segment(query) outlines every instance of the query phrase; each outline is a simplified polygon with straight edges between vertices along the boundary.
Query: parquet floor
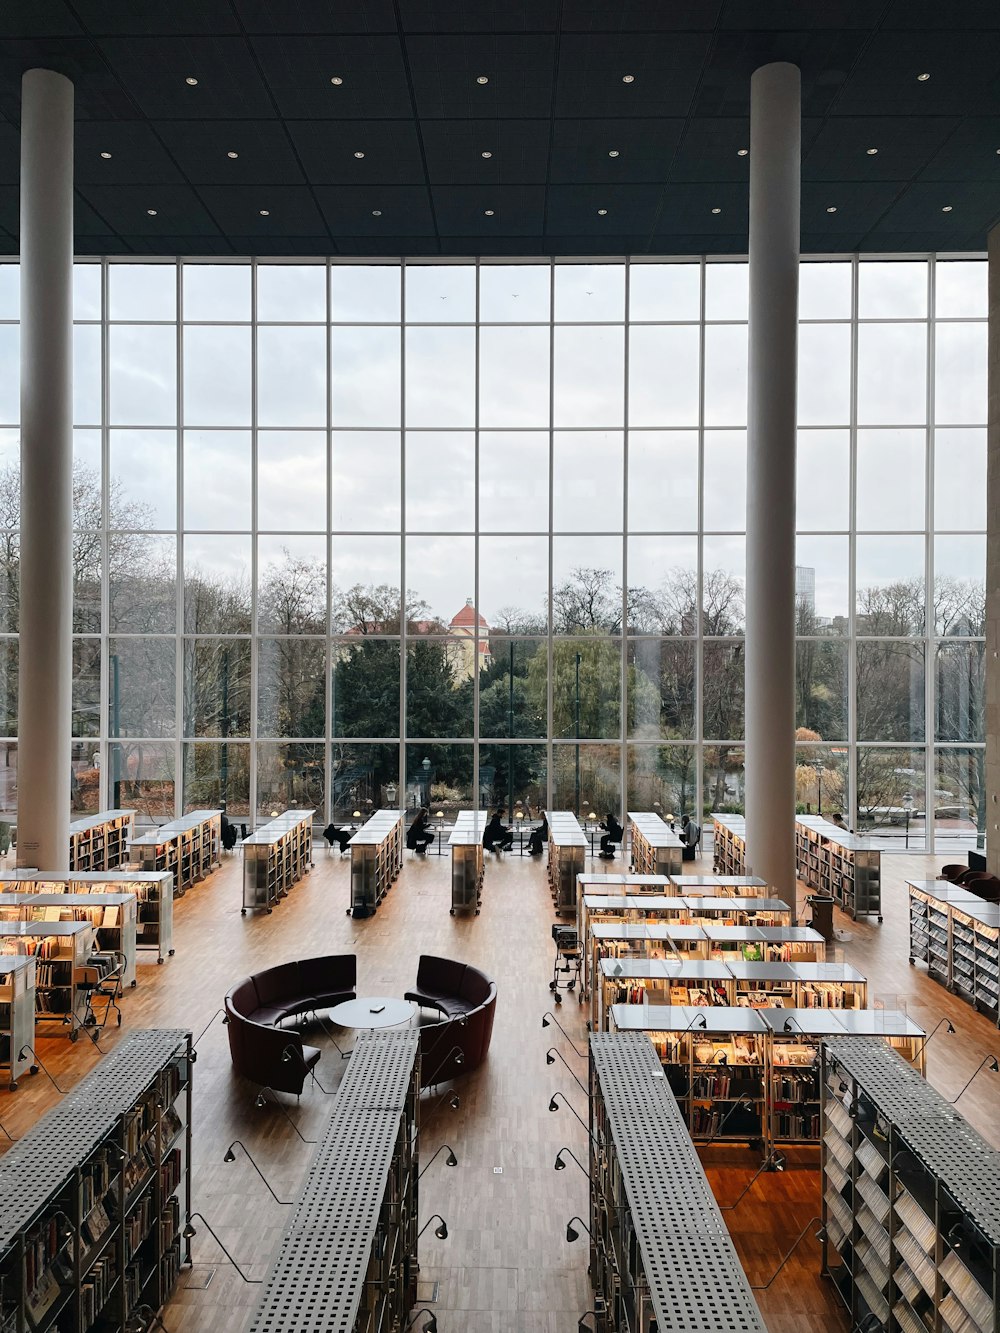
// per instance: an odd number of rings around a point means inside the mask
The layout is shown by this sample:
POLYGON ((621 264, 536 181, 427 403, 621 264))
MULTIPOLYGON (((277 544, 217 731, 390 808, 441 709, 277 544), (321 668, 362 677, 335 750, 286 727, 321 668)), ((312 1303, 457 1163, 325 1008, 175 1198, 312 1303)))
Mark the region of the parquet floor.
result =
MULTIPOLYGON (((421 1241, 421 1277, 443 1333, 570 1333, 590 1303, 585 1242, 565 1243, 565 1221, 587 1211, 587 1181, 575 1167, 554 1173, 554 1155, 565 1144, 586 1161, 584 1130, 570 1112, 546 1110, 551 1093, 559 1089, 585 1118, 586 1099, 561 1061, 547 1067, 544 1052, 553 1044, 584 1080, 586 1066, 555 1027, 542 1030, 552 963, 550 901, 541 864, 514 856, 488 866, 483 915, 468 920, 449 916, 449 858, 407 859, 401 876, 375 918, 357 922, 347 916, 349 861, 321 850, 314 870, 272 915, 240 916, 242 862, 237 855, 175 905, 175 957, 162 966, 141 963, 139 987, 124 999, 125 1026, 188 1026, 201 1037, 195 1074, 193 1202, 251 1278, 264 1278, 286 1217, 241 1154, 228 1166, 221 1160, 231 1139, 242 1139, 281 1198, 294 1198, 312 1149, 294 1132, 313 1139, 324 1123, 329 1103, 311 1086, 296 1106, 255 1108, 256 1088, 232 1075, 225 1031, 215 1014, 231 981, 257 968, 309 953, 356 951, 360 993, 400 994, 411 984, 421 950, 456 956, 481 966, 498 980, 499 999, 491 1054, 484 1067, 460 1080, 461 1108, 436 1107, 423 1112, 423 1162, 446 1140, 460 1159, 452 1170, 438 1157, 421 1181, 421 1217, 439 1211, 448 1221, 449 1239, 439 1242, 429 1228, 421 1241)), ((956 1036, 939 1035, 928 1049, 929 1077, 952 1097, 985 1053, 1000 1050, 998 1031, 907 963, 905 876, 928 876, 944 858, 885 856, 885 923, 881 926, 838 920, 844 957, 868 973, 875 998, 904 1006, 928 1027, 947 1014, 959 1028, 956 1036)), ((815 1153, 793 1154, 784 1173, 762 1176, 728 1220, 751 1282, 763 1285, 819 1206, 815 1153)), ((260 1288, 243 1284, 201 1225, 193 1244, 195 1262, 163 1316, 168 1333, 244 1333, 260 1288)), ((818 1270, 818 1248, 810 1228, 788 1264, 759 1298, 771 1333, 829 1333, 847 1326, 818 1270)), ((0 1120, 11 1135, 20 1135, 58 1096, 43 1074, 0 1096, 0 1120)), ((38 1054, 62 1087, 70 1087, 100 1056, 87 1042, 39 1039, 38 1054)), ((742 1149, 708 1149, 707 1166, 720 1203, 734 1200, 757 1163, 742 1149)), ((959 1104, 971 1122, 1000 1146, 995 1109, 1000 1078, 983 1071, 959 1104)), ((318 1030, 310 1039, 325 1049, 318 1073, 327 1089, 337 1086, 343 1062, 318 1030)), ((585 1038, 583 1015, 569 998, 559 1016, 582 1051, 585 1038)))

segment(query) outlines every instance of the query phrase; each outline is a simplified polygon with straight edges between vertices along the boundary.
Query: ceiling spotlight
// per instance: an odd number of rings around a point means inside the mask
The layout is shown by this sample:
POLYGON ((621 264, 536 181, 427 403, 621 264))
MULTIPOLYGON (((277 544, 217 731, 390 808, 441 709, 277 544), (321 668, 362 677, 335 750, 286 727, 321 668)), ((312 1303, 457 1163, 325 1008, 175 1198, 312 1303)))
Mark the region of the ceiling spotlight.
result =
POLYGON ((342 77, 338 76, 333 76, 330 80, 331 84, 335 86, 341 86, 344 82, 342 77))
POLYGON ((926 72, 923 72, 917 75, 917 80, 921 82, 926 82, 931 78, 930 73, 926 72))
POLYGON ((601 208, 597 210, 598 216, 606 216, 608 212, 607 208, 601 208))
POLYGON ((837 212, 837 206, 828 206, 826 209, 827 213, 832 214, 837 212))
POLYGON ((951 205, 943 206, 941 211, 945 213, 949 213, 954 210, 951 205))
POLYGON ((100 153, 100 157, 105 160, 110 160, 112 156, 111 152, 103 151, 100 153))
POLYGON ((157 209, 147 209, 147 214, 152 217, 157 215, 157 209))
POLYGON ((259 210, 259 215, 263 217, 267 217, 271 215, 268 209, 264 209, 259 210))
POLYGON ((354 157, 359 160, 365 158, 365 153, 359 150, 354 152, 354 157))
POLYGON ((227 156, 230 160, 234 160, 238 159, 239 154, 235 151, 228 151, 227 156))
POLYGON ((480 85, 485 85, 489 83, 489 77, 485 75, 477 76, 476 82, 480 85))
POLYGON ((190 86, 197 86, 198 82, 198 78, 191 76, 187 76, 185 80, 186 84, 190 86))
POLYGON ((378 217, 382 216, 382 211, 379 209, 372 210, 372 217, 378 217))
POLYGON ((495 210, 491 209, 484 210, 484 215, 488 217, 493 217, 495 214, 495 210))
POLYGON ((711 210, 712 214, 715 215, 721 214, 722 210, 720 207, 713 207, 711 210))
POLYGON ((748 156, 749 152, 749 148, 742 148, 737 151, 737 155, 741 157, 748 156))
POLYGON ((486 151, 482 151, 481 156, 484 159, 488 159, 492 158, 492 152, 487 150, 486 151))
POLYGON ((612 158, 616 158, 620 156, 619 150, 612 149, 608 151, 608 156, 612 158))
POLYGON ((631 74, 625 74, 622 78, 623 83, 628 84, 634 83, 635 79, 635 76, 631 74))
POLYGON ((869 147, 866 151, 868 156, 872 156, 877 155, 878 151, 879 151, 877 147, 869 147))

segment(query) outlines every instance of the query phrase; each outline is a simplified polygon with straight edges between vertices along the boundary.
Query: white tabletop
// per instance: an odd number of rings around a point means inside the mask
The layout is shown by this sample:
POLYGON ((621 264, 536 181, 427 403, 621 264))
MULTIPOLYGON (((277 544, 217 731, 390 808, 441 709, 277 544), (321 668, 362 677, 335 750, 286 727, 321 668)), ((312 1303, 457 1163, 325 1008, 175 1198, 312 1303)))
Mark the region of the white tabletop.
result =
POLYGON ((380 1029, 410 1023, 417 1007, 411 1002, 392 997, 372 997, 362 997, 339 1004, 330 1009, 329 1015, 333 1022, 343 1027, 366 1029, 380 1029))

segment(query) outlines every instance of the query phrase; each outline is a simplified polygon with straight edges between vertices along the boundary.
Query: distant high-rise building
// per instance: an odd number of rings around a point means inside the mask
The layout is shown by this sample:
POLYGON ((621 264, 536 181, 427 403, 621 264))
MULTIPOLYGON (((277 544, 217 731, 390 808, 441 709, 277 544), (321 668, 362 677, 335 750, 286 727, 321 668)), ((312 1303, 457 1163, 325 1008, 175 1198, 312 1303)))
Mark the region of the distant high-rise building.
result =
POLYGON ((796 606, 804 605, 810 613, 815 614, 815 568, 795 565, 795 592, 796 606))

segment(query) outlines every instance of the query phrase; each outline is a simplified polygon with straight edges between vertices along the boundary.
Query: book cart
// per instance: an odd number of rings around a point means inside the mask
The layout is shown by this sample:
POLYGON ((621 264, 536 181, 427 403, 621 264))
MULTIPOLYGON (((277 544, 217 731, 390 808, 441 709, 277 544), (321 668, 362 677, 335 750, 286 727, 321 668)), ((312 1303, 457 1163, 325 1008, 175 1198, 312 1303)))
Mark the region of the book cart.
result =
POLYGON ((549 830, 548 839, 547 868, 549 886, 557 916, 571 916, 577 912, 577 877, 583 872, 587 848, 587 839, 576 816, 570 812, 560 811, 545 811, 549 830))
POLYGON ((351 857, 351 905, 346 911, 355 918, 364 918, 372 916, 398 876, 402 865, 403 822, 400 810, 380 809, 374 813, 350 839, 351 857))
POLYGON ((263 910, 268 913, 313 866, 312 853, 313 809, 291 809, 274 818, 243 840, 243 900, 240 914, 245 916, 248 910, 263 910))
POLYGON ((962 887, 935 880, 908 880, 910 924, 909 960, 912 966, 918 960, 927 963, 928 975, 996 1022, 1000 1021, 1000 904, 987 902, 962 887))
POLYGON ((26 1048, 34 1046, 35 1016, 35 986, 36 958, 22 955, 0 955, 0 1069, 6 1072, 10 1092, 16 1090, 18 1078, 31 1067, 32 1057, 24 1053, 26 1048))
POLYGON ((36 1021, 57 1026, 61 1033, 75 1042, 86 1011, 86 1003, 80 987, 83 970, 89 963, 94 935, 93 927, 86 921, 57 921, 53 922, 0 922, 0 952, 33 956, 36 960, 36 1021))
POLYGON ((136 898, 136 949, 156 951, 158 964, 173 954, 172 935, 173 894, 174 876, 170 871, 146 872, 137 869, 123 872, 79 873, 56 877, 53 872, 17 871, 0 876, 0 893, 32 893, 53 894, 66 893, 75 895, 128 893, 136 898))
POLYGON ((680 874, 682 869, 684 844, 681 839, 658 814, 650 812, 627 812, 627 825, 631 841, 631 856, 633 869, 640 874, 671 875, 680 874))
POLYGON ((852 834, 817 816, 799 816, 795 824, 797 876, 811 888, 834 898, 837 905, 854 919, 873 915, 882 922, 881 897, 880 852, 869 839, 852 834))
POLYGON ((122 984, 133 988, 137 983, 136 963, 137 899, 131 894, 100 894, 22 893, 0 894, 0 920, 14 920, 38 922, 69 920, 88 922, 94 929, 98 951, 119 955, 123 964, 122 984))
POLYGON ((485 860, 482 839, 488 820, 488 811, 458 811, 453 830, 448 840, 451 851, 451 897, 450 914, 472 911, 477 916, 481 908, 485 860))
POLYGON ((362 1333, 405 1329, 417 1297, 418 1197, 418 1149, 420 1093, 419 1035, 415 1029, 358 1034, 349 1066, 333 1100, 331 1112, 249 1326, 250 1333, 313 1333, 317 1330, 362 1333))
POLYGON ((179 1031, 139 1030, 128 1033, 109 1054, 0 1158, 0 1327, 7 1333, 59 1333, 96 1328, 102 1333, 148 1333, 159 1324, 158 1315, 176 1283, 182 1261, 190 1263, 190 1247, 183 1235, 191 1210, 191 1034, 179 1031))
POLYGON ((645 1333, 683 1329, 705 1333, 768 1333, 764 1322, 702 1166, 648 1039, 638 1034, 602 1035, 590 1039, 589 1085, 590 1091, 590 1272, 595 1294, 594 1333, 645 1333))
POLYGON ((128 863, 128 847, 134 836, 134 809, 116 809, 101 812, 70 823, 69 867, 71 871, 95 872, 112 870, 128 863))
POLYGON ((836 1038, 823 1042, 821 1054, 821 1095, 823 1219, 822 1263, 849 1312, 853 1326, 877 1321, 887 1333, 987 1333, 1000 1327, 1000 1156, 922 1076, 889 1046, 860 1038, 836 1038))
POLYGON ((197 810, 130 841, 130 862, 145 872, 171 871, 174 876, 174 898, 182 897, 187 890, 207 875, 220 863, 221 810, 197 810))

